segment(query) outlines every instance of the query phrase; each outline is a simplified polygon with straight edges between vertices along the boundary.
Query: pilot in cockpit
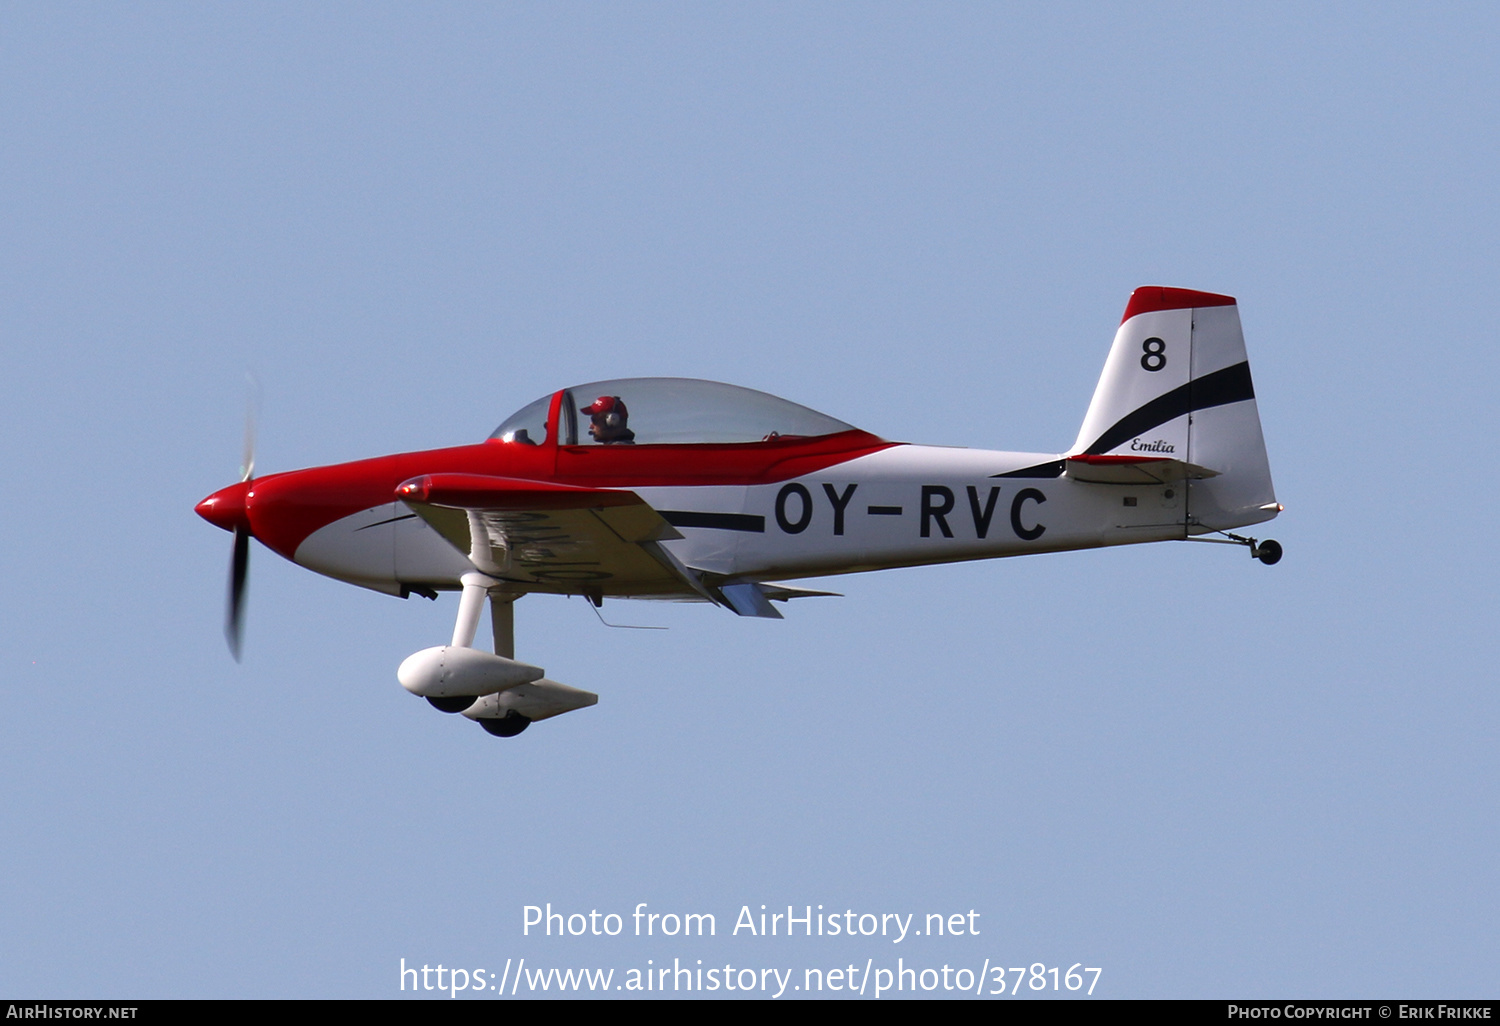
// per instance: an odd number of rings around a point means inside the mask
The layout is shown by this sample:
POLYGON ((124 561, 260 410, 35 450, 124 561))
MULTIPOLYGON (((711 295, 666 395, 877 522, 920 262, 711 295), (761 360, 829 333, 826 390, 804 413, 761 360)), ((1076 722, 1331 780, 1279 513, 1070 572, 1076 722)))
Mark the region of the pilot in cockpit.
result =
POLYGON ((607 445, 634 444, 636 434, 627 427, 628 411, 621 398, 617 396, 600 396, 592 403, 580 411, 591 417, 589 434, 598 443, 607 445))

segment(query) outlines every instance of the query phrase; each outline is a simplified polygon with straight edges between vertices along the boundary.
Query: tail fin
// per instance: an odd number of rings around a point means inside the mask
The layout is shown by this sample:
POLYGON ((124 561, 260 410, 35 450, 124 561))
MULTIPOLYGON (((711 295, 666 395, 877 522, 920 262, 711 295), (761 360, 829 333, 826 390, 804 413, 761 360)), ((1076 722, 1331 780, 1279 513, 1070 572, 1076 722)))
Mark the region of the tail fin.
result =
POLYGON ((1233 297, 1175 288, 1142 287, 1132 294, 1071 456, 1170 459, 1212 472, 1187 483, 1187 524, 1190 534, 1236 527, 1271 519, 1278 513, 1236 303, 1233 297))

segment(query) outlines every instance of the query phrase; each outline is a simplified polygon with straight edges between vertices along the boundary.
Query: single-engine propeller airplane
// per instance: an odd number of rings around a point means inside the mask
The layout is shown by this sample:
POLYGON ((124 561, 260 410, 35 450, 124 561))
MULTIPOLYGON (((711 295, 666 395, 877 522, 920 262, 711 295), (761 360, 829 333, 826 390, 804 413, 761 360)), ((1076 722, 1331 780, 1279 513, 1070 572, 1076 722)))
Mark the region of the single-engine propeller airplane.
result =
POLYGON ((461 592, 452 641, 410 655, 396 671, 400 684, 444 712, 461 713, 498 737, 516 736, 532 722, 597 703, 597 695, 546 678, 543 669, 515 659, 513 603, 527 593, 582 595, 599 607, 604 598, 663 598, 713 603, 742 616, 781 617, 773 602, 826 594, 784 581, 907 566, 1176 539, 1240 543, 1266 565, 1278 562, 1281 546, 1228 532, 1278 515, 1236 303, 1230 296, 1149 286, 1133 292, 1074 446, 1056 455, 897 444, 772 395, 720 383, 676 378, 617 379, 565 388, 523 407, 481 443, 254 477, 248 452, 242 480, 199 502, 197 513, 234 534, 226 634, 238 659, 250 538, 318 573, 396 596, 461 592), (493 628, 493 653, 473 647, 486 597, 493 628))

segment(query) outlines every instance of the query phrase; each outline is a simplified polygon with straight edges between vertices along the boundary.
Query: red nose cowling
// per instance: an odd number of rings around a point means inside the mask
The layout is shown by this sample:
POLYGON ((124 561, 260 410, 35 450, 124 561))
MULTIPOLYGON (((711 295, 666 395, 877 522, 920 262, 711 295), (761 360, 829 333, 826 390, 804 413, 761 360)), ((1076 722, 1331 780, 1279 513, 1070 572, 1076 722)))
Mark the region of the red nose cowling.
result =
POLYGON ((195 511, 211 524, 231 532, 240 527, 249 532, 250 528, 246 505, 250 482, 240 482, 217 491, 203 500, 195 507, 195 511))

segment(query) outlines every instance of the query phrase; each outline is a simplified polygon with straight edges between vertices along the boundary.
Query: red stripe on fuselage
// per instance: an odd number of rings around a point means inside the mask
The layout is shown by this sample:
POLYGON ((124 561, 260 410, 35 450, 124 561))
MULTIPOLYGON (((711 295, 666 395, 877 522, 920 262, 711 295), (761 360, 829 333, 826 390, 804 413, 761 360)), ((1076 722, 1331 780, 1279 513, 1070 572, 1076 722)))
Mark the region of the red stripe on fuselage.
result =
POLYGON ((254 537, 290 560, 302 542, 315 531, 354 513, 395 501, 398 485, 424 474, 474 474, 597 488, 771 484, 800 476, 898 445, 862 431, 853 430, 814 438, 726 444, 611 446, 534 446, 492 440, 476 445, 397 455, 270 475, 254 480, 246 496, 246 509, 254 537))

